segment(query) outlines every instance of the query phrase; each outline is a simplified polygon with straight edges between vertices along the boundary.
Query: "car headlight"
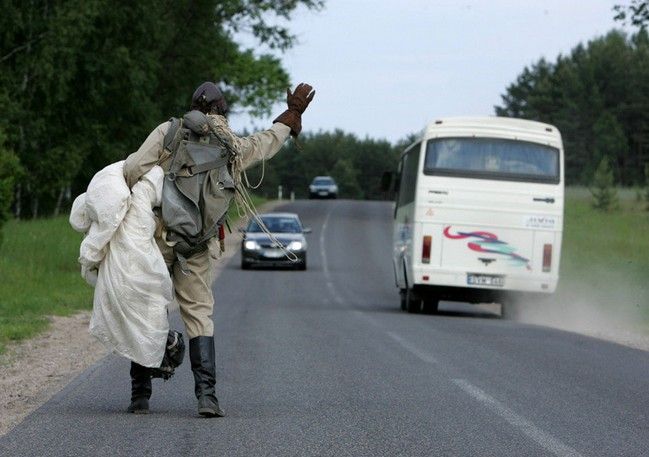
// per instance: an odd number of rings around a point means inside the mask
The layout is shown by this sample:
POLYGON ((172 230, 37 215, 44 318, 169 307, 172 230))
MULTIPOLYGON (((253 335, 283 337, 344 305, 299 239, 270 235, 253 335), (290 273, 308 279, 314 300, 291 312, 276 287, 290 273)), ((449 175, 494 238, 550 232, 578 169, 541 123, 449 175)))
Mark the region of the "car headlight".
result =
POLYGON ((248 240, 244 242, 244 248, 247 250, 256 250, 260 248, 259 244, 256 241, 252 240, 248 240))
POLYGON ((287 245, 288 250, 295 251, 301 250, 303 247, 303 243, 300 241, 292 241, 287 245))

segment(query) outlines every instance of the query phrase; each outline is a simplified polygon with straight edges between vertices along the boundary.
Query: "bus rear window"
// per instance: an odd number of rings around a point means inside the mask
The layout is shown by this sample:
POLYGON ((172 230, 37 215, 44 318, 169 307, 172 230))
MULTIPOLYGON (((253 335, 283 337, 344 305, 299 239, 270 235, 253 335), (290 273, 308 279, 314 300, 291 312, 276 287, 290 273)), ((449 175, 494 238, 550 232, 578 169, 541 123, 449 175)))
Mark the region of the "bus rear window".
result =
POLYGON ((511 181, 532 182, 558 183, 560 179, 559 160, 559 149, 536 143, 512 140, 491 138, 442 138, 427 141, 424 174, 484 179, 505 180, 511 181))

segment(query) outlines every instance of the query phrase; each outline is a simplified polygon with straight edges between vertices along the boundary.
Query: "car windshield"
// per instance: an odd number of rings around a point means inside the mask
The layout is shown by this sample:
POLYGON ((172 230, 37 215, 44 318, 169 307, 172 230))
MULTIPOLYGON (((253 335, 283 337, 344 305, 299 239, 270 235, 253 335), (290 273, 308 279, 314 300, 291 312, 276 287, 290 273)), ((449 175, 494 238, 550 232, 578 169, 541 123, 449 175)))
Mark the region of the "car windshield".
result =
POLYGON ((333 185, 334 183, 333 179, 329 178, 315 178, 313 182, 314 185, 333 185))
POLYGON ((432 140, 427 143, 424 173, 428 175, 441 175, 474 178, 507 180, 528 182, 544 182, 559 183, 559 149, 536 143, 503 139, 487 138, 445 138, 432 140))
MULTIPOLYGON (((260 216, 263 222, 270 232, 275 233, 301 233, 302 231, 301 225, 295 217, 265 216, 260 216)), ((255 233, 262 232, 262 230, 258 223, 253 219, 248 225, 247 232, 255 233)))

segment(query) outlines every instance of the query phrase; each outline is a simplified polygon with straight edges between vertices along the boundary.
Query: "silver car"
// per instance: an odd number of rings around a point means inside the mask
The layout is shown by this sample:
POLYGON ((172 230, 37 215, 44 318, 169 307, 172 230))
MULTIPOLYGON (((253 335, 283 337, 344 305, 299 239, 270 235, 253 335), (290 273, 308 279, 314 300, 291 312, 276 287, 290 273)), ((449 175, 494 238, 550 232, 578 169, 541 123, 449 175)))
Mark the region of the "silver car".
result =
POLYGON ((306 271, 307 263, 307 244, 304 234, 310 233, 310 229, 303 227, 297 214, 291 213, 267 213, 260 215, 261 220, 271 233, 284 248, 297 257, 297 261, 289 259, 279 245, 274 242, 262 229, 256 221, 252 220, 245 229, 241 247, 241 269, 248 269, 253 266, 287 266, 306 271))
POLYGON ((337 198, 338 192, 338 187, 336 183, 332 177, 328 176, 316 176, 313 180, 309 187, 309 199, 320 198, 337 198))

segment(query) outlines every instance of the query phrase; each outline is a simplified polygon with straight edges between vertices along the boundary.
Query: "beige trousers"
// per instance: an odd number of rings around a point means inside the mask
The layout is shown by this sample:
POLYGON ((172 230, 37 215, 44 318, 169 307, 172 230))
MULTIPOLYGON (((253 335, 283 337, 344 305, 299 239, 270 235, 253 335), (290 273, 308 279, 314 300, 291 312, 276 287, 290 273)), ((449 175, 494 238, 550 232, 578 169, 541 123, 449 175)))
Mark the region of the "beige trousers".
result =
POLYGON ((184 323, 189 339, 199 336, 213 336, 213 323, 212 318, 214 303, 211 287, 214 278, 213 275, 216 258, 214 254, 218 249, 218 241, 214 238, 210 243, 209 249, 187 259, 188 274, 184 274, 171 247, 160 236, 156 236, 155 240, 170 271, 174 287, 175 296, 179 306, 181 317, 184 323))

